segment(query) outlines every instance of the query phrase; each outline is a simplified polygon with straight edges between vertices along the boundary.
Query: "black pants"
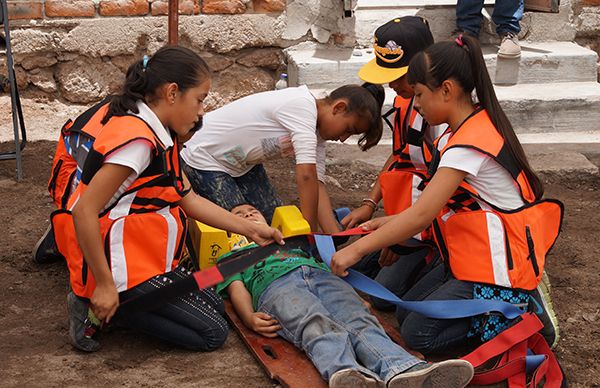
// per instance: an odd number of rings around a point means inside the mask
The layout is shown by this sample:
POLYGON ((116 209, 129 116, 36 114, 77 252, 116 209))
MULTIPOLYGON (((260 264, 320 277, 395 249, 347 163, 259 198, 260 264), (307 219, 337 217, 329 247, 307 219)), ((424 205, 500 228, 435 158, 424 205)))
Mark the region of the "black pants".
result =
MULTIPOLYGON (((170 302, 153 311, 123 315, 118 318, 117 325, 139 331, 159 338, 169 343, 188 349, 198 351, 212 351, 222 346, 226 339, 229 329, 224 316, 224 306, 222 298, 212 289, 192 292, 175 298, 170 302)), ((173 271, 152 278, 120 294, 121 303, 132 298, 169 284, 178 279, 189 276, 189 272, 180 266, 173 271)))

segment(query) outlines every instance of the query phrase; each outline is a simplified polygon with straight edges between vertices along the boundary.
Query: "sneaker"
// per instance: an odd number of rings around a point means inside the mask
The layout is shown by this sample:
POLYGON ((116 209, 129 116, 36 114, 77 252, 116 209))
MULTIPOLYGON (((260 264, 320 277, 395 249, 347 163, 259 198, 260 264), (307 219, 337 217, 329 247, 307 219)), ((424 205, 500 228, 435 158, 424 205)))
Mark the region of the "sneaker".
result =
POLYGON ((350 387, 355 388, 376 388, 381 386, 381 383, 376 380, 375 378, 367 376, 363 374, 357 370, 351 369, 343 369, 336 372, 330 377, 329 382, 329 387, 346 388, 350 387))
POLYGON ((58 252, 58 248, 56 247, 52 225, 50 225, 43 235, 38 241, 34 247, 32 254, 33 261, 39 264, 44 264, 60 260, 64 257, 58 252))
POLYGON ((535 290, 533 290, 530 296, 530 311, 533 311, 544 325, 540 332, 543 336, 550 347, 553 349, 557 346, 560 336, 558 321, 550 295, 550 282, 545 272, 543 272, 542 280, 535 290))
POLYGON ((387 384, 387 388, 415 388, 422 387, 426 388, 445 387, 465 387, 472 379, 474 372, 473 366, 469 362, 464 360, 453 359, 435 363, 422 363, 416 365, 404 372, 393 377, 387 384))
POLYGON ((509 58, 507 59, 519 58, 521 55, 521 49, 517 35, 510 32, 502 35, 502 39, 497 55, 501 58, 509 58))
POLYGON ((89 317, 89 308, 88 304, 76 296, 73 292, 69 292, 67 298, 67 302, 69 317, 69 340, 74 347, 85 352, 95 352, 100 348, 100 344, 92 338, 96 333, 98 328, 89 317))

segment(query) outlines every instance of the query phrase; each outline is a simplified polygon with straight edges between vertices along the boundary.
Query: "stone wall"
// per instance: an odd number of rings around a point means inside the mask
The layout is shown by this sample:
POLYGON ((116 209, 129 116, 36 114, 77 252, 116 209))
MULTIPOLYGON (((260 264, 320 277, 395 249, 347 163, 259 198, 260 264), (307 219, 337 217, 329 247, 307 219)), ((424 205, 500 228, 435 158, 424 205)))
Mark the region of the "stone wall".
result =
MULTIPOLYGON (((167 16, 168 0, 8 0, 11 31, 11 40, 19 86, 24 95, 59 99, 77 103, 90 103, 118 90, 129 64, 147 54, 151 54, 167 42, 167 16)), ((352 20, 342 18, 342 0, 287 0, 250 0, 179 0, 179 43, 200 53, 214 70, 213 91, 207 100, 208 110, 247 94, 272 89, 279 73, 285 70, 282 49, 303 41, 352 45, 354 40, 352 20)), ((0 54, 0 74, 6 74, 5 56, 0 54)), ((0 32, 0 46, 4 42, 0 32)))
MULTIPOLYGON (((575 16, 573 21, 577 31, 575 40, 579 44, 590 48, 598 53, 600 58, 600 0, 574 0, 573 13, 575 16)), ((600 65, 599 63, 598 74, 598 78, 600 82, 600 65)))

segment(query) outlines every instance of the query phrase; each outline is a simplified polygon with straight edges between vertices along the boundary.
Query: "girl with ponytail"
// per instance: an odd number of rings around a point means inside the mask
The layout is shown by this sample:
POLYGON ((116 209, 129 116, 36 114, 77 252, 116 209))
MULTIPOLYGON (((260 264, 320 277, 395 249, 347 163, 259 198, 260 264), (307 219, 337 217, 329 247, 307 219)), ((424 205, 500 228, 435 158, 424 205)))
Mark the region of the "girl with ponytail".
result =
MULTIPOLYGON (((543 189, 542 184, 531 168, 509 121, 498 102, 477 39, 464 35, 453 41, 436 43, 414 56, 409 65, 408 81, 414 88, 414 106, 430 125, 448 124, 449 128, 434 141, 433 156, 428 165, 428 174, 422 194, 412 206, 398 214, 367 221, 361 227, 373 232, 336 253, 332 260, 332 271, 344 277, 349 267, 371 252, 401 243, 431 226, 442 262, 424 275, 401 297, 406 300, 490 299, 495 298, 527 306, 531 297, 539 299, 536 288, 542 278, 545 256, 558 236, 562 217, 562 204, 554 200, 542 200, 543 189), (473 90, 477 97, 477 104, 472 98, 473 90)), ((398 309, 396 315, 408 346, 425 354, 449 350, 466 342, 468 337, 476 336, 483 341, 488 340, 510 325, 500 317, 482 317, 440 320, 398 309)), ((550 325, 542 331, 549 343, 553 343, 556 335, 550 325)), ((535 313, 546 314, 542 308, 535 313)))
POLYGON ((62 137, 84 135, 93 142, 80 166, 81 174, 65 205, 51 215, 57 249, 66 259, 69 268, 72 292, 68 295, 70 341, 75 348, 88 352, 95 351, 100 347, 95 337, 96 326, 90 322, 110 323, 113 316, 115 324, 154 336, 180 347, 202 351, 214 350, 224 344, 228 331, 222 299, 212 290, 204 290, 180 296, 152 311, 133 314, 125 312, 115 315, 119 304, 190 275, 186 269, 178 266, 187 232, 187 216, 222 229, 245 235, 262 244, 282 239, 280 232, 267 226, 240 219, 190 190, 189 182, 181 170, 179 153, 181 146, 202 124, 203 104, 211 85, 209 68, 197 54, 185 47, 167 46, 158 50, 152 57, 139 60, 129 67, 121 94, 101 102, 64 127, 62 137))

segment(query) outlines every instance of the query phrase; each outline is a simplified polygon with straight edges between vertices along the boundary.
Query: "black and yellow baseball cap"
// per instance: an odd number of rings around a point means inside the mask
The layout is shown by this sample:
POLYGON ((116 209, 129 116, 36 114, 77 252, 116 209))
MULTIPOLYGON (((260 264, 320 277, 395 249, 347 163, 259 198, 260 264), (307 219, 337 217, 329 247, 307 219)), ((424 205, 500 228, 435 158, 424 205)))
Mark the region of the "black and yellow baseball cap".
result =
POLYGON ((364 81, 376 84, 385 84, 393 81, 405 75, 408 69, 408 65, 413 56, 417 53, 423 50, 433 43, 433 37, 426 20, 417 16, 406 16, 404 17, 396 18, 379 27, 375 32, 373 49, 376 57, 361 68, 358 74, 360 78, 364 81))

